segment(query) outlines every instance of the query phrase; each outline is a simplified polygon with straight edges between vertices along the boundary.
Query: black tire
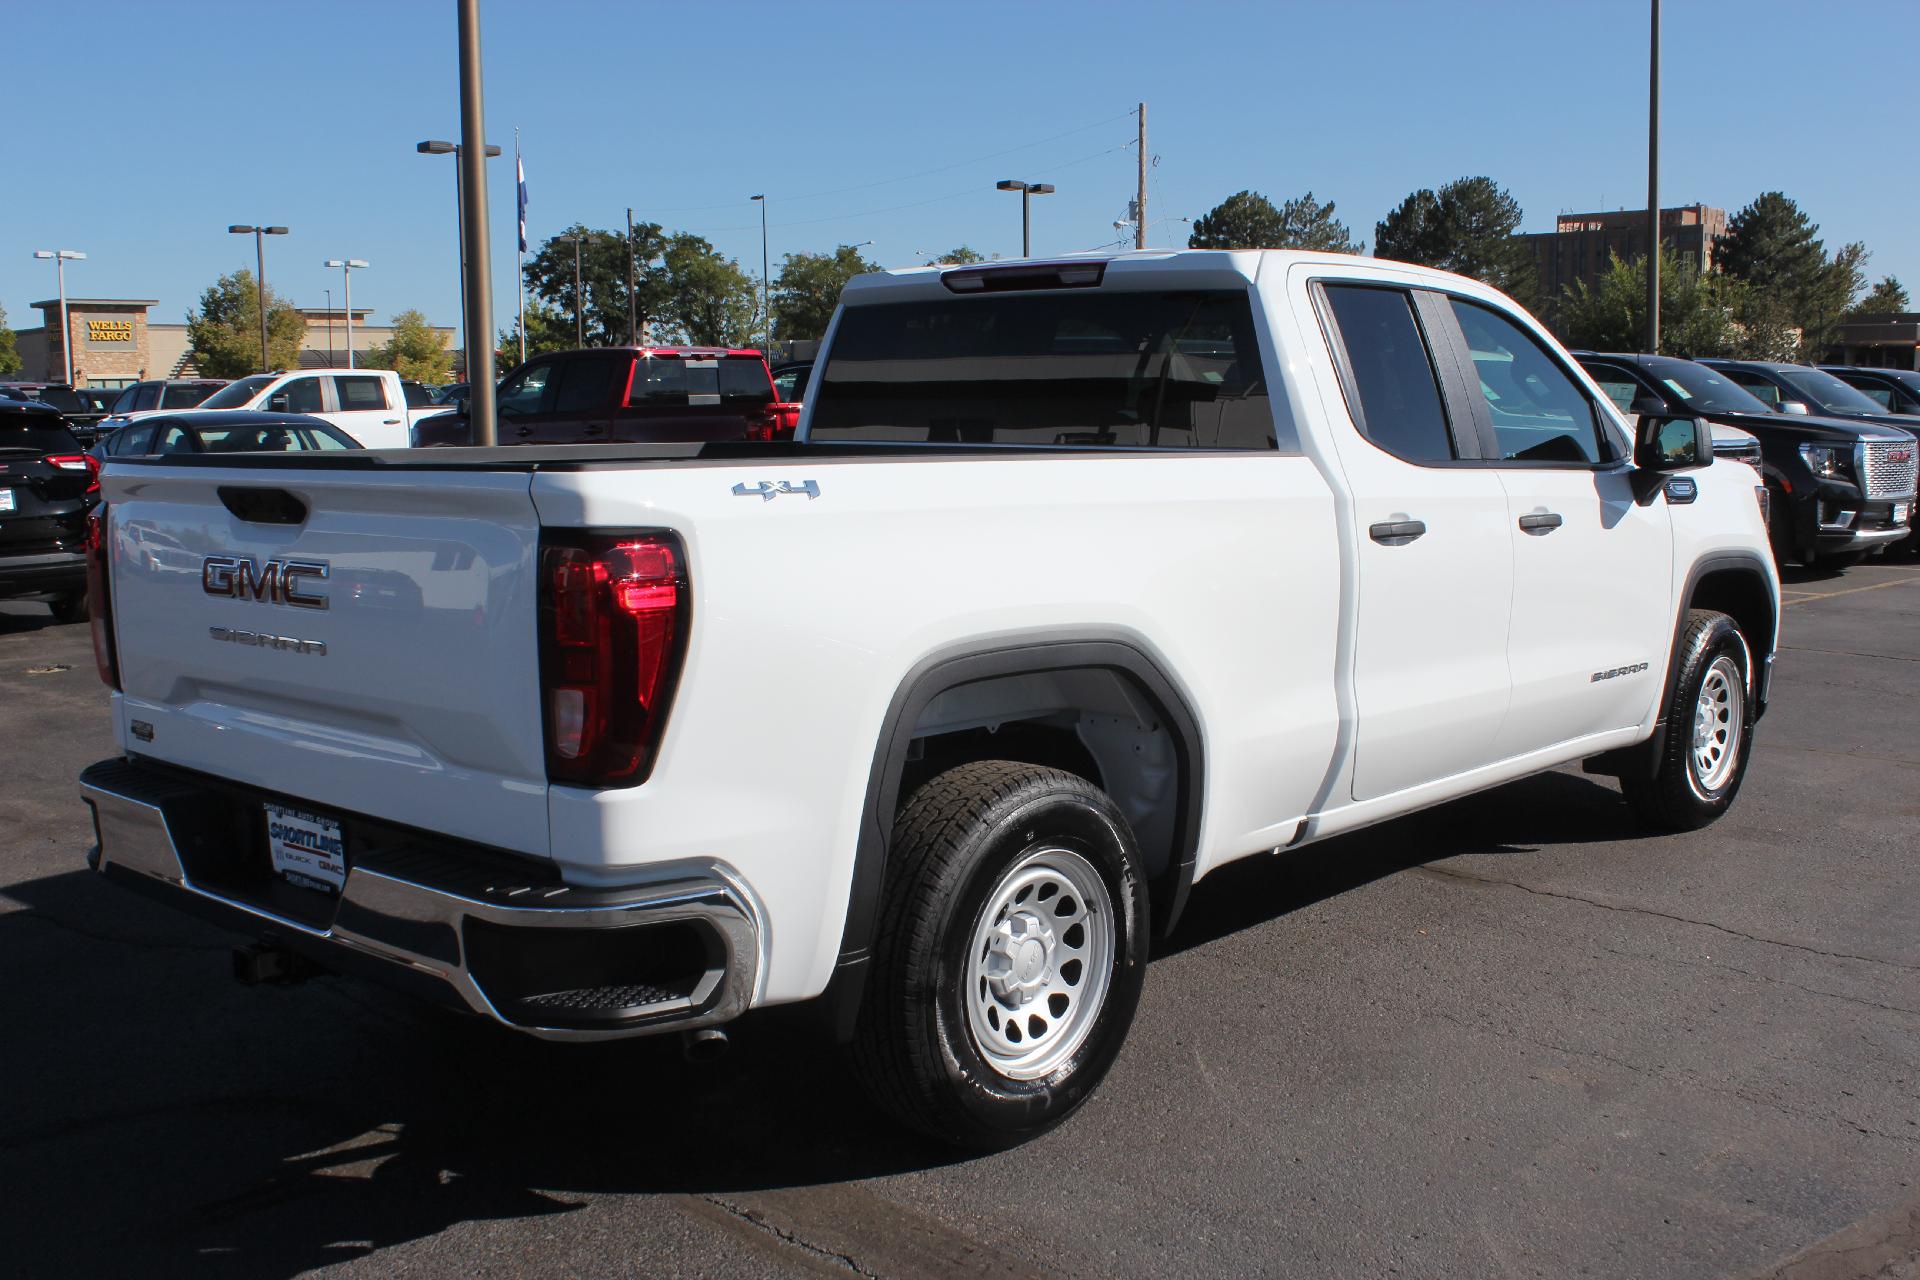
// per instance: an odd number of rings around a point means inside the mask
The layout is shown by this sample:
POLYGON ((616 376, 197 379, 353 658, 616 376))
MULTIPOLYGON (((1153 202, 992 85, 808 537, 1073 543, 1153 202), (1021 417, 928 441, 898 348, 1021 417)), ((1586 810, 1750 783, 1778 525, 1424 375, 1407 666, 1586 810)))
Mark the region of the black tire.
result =
POLYGON ((48 602, 50 610, 55 620, 60 623, 69 624, 87 621, 89 617, 87 596, 82 592, 58 597, 48 602))
POLYGON ((1622 777, 1623 794, 1640 819, 1651 827, 1665 831, 1697 830, 1717 820, 1732 805, 1750 761, 1756 699, 1751 650, 1735 619, 1722 613, 1695 609, 1688 613, 1672 677, 1660 754, 1652 776, 1622 777), (1708 737, 1718 738, 1734 759, 1708 773, 1695 749, 1696 714, 1704 687, 1723 659, 1737 669, 1738 724, 1708 737))
MULTIPOLYGON (((982 761, 960 766, 932 778, 915 791, 895 823, 870 975, 853 1044, 854 1067, 876 1103, 906 1125, 948 1143, 976 1149, 998 1149, 1016 1144, 1058 1125, 1090 1096, 1118 1055, 1139 1001, 1148 951, 1148 903, 1141 860, 1130 827, 1114 802, 1086 779, 1059 770, 1008 761, 982 761), (1004 889, 1009 875, 1046 849, 1068 849, 1097 872, 1112 933, 1104 999, 1090 1000, 1076 1048, 1044 1076, 1022 1080, 1001 1072, 976 1038, 962 991, 974 991, 974 950, 991 896, 1004 889)), ((1049 934, 1047 973, 1053 982, 1057 954, 1049 934)), ((1077 970, 1087 992, 1095 979, 1091 964, 1077 970)), ((1093 919, 1102 905, 1088 900, 1080 907, 1093 919)), ((987 982, 979 978, 980 1004, 988 1002, 987 982)), ((1056 964, 1060 974, 1074 973, 1069 962, 1056 964)))
POLYGON ((1812 561, 1813 567, 1823 571, 1838 572, 1862 563, 1867 558, 1868 552, 1842 552, 1838 553, 1820 555, 1812 561))

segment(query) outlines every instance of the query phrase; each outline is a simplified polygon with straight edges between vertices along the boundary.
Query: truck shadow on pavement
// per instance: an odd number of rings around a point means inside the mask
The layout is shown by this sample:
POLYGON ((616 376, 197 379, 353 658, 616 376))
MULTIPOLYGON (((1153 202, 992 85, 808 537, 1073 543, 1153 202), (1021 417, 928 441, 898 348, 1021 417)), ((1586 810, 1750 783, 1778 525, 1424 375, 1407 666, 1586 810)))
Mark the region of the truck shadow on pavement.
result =
MULTIPOLYGON (((611 1195, 666 1195, 748 1224, 737 1196, 938 1167, 965 1157, 902 1132, 868 1108, 822 1035, 799 1017, 777 1010, 739 1024, 732 1053, 715 1065, 687 1064, 671 1038, 584 1047, 537 1043, 332 977, 288 989, 240 987, 226 980, 228 937, 74 871, 5 889, 25 909, 0 912, 0 959, 14 978, 0 1050, 0 1168, 9 1265, 23 1275, 100 1270, 282 1277, 455 1231, 467 1256, 532 1257, 540 1239, 575 1230, 616 1231, 628 1261, 673 1238, 674 1208, 619 1210, 619 1221, 513 1225, 487 1239, 490 1223, 566 1218, 611 1195)), ((1397 871, 1449 856, 1622 838, 1631 820, 1612 787, 1554 773, 1292 854, 1228 867, 1196 888, 1189 915, 1162 955, 1277 918, 1397 871)))

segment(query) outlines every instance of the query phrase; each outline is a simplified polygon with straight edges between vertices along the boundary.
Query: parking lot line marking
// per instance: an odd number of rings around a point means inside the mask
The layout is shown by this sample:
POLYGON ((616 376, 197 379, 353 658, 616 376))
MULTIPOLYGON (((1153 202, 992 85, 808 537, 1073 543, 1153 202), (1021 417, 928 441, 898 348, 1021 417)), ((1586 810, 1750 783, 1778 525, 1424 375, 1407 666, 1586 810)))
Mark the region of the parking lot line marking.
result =
POLYGON ((1894 654, 1880 654, 1851 651, 1841 651, 1805 646, 1779 645, 1780 650, 1789 650, 1833 656, 1846 656, 1871 659, 1879 659, 1908 662, 1920 662, 1920 657, 1894 654))
POLYGON ((1896 580, 1824 593, 1809 595, 1802 599, 1784 601, 1784 605, 1793 605, 1807 602, 1809 600, 1821 600, 1865 592, 1874 591, 1895 587, 1911 586, 1915 584, 1910 581, 1896 580))

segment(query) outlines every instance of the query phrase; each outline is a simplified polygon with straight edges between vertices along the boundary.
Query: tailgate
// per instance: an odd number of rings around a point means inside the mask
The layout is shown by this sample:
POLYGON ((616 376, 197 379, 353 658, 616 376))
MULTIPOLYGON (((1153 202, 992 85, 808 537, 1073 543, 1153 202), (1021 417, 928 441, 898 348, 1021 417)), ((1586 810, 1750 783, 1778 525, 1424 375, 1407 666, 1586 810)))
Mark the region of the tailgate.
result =
POLYGON ((540 856, 549 854, 536 632, 537 521, 525 472, 378 473, 362 471, 110 467, 104 479, 111 538, 111 600, 122 687, 119 738, 133 753, 240 781, 321 808, 368 815, 540 856))

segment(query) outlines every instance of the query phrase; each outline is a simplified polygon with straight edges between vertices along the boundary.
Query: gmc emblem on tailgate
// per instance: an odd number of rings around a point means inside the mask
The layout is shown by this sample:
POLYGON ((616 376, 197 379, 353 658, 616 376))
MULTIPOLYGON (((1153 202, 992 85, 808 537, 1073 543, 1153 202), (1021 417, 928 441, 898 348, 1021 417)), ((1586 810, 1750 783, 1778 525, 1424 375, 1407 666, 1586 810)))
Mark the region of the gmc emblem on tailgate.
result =
POLYGON ((204 559, 202 575, 203 590, 207 595, 323 610, 329 608, 326 597, 298 590, 298 580, 303 578, 328 579, 330 567, 324 562, 296 560, 270 559, 260 568, 248 557, 211 556, 204 559))

